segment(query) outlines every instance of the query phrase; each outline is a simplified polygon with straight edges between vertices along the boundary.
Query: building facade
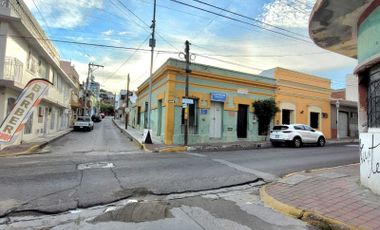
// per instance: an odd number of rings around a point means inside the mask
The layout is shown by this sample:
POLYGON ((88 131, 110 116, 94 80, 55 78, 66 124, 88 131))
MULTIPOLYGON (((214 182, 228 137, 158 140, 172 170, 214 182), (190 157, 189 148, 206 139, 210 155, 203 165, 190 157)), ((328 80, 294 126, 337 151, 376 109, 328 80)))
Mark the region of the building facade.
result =
POLYGON ((330 105, 331 83, 329 79, 319 77, 286 69, 277 67, 273 69, 265 71, 260 75, 262 75, 276 79, 277 89, 275 99, 280 111, 275 117, 275 125, 286 124, 305 124, 309 125, 313 128, 322 131, 327 139, 331 137, 331 109, 330 105))
POLYGON ((70 104, 71 108, 70 115, 70 121, 69 125, 72 126, 76 120, 76 119, 79 115, 83 114, 83 105, 81 104, 80 97, 80 90, 81 88, 79 80, 79 75, 74 66, 71 62, 67 61, 60 61, 60 65, 62 69, 67 75, 74 83, 75 87, 72 88, 70 98, 70 104))
POLYGON ((0 10, 0 32, 2 35, 0 41, 0 121, 3 121, 12 108, 18 96, 28 81, 34 78, 43 78, 48 80, 53 83, 37 110, 35 110, 25 126, 24 130, 15 143, 31 140, 36 137, 55 132, 67 128, 69 124, 70 102, 70 95, 73 88, 75 88, 75 84, 60 67, 60 58, 59 54, 25 4, 22 0, 1 1, 0 10), (35 39, 37 37, 46 39, 35 39))
POLYGON ((354 71, 358 78, 359 88, 358 92, 359 98, 359 111, 358 127, 360 135, 360 173, 361 183, 380 195, 380 150, 379 146, 380 140, 380 47, 379 39, 380 35, 380 1, 376 0, 337 0, 333 1, 329 0, 318 0, 313 10, 310 18, 309 31, 311 37, 317 45, 329 50, 358 60, 358 64, 354 71))
MULTIPOLYGON (((274 79, 210 66, 192 63, 191 67, 192 71, 189 77, 189 94, 188 109, 189 131, 188 144, 219 142, 231 142, 241 140, 261 141, 267 137, 258 134, 258 122, 253 112, 253 102, 257 100, 273 98, 276 88, 274 79)), ((168 59, 166 63, 155 72, 152 82, 152 101, 151 124, 152 134, 166 144, 184 144, 185 108, 183 108, 185 92, 185 62, 174 59, 168 59)), ((148 80, 138 87, 136 107, 136 127, 141 130, 148 127, 148 102, 149 84, 148 80)))

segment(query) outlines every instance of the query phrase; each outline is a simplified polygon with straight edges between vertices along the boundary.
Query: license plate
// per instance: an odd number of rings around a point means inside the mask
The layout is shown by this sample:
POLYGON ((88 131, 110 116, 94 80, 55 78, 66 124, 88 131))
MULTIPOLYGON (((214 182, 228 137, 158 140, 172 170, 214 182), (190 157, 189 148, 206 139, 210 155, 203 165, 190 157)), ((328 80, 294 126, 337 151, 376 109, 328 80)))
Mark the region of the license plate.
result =
POLYGON ((275 135, 275 138, 279 138, 279 135, 275 135))

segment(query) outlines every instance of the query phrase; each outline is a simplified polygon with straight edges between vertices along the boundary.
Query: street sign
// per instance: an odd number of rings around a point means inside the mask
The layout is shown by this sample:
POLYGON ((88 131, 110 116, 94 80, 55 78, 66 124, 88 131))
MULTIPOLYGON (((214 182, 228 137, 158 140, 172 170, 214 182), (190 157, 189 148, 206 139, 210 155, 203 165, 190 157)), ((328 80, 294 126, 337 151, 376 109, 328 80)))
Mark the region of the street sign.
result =
POLYGON ((238 94, 248 94, 249 90, 248 92, 248 89, 244 88, 239 88, 237 91, 238 94))
POLYGON ((226 93, 218 92, 211 92, 211 101, 224 102, 226 101, 226 93))
POLYGON ((193 104, 194 103, 193 99, 187 98, 182 98, 182 103, 185 104, 193 104))
POLYGON ((187 108, 187 104, 182 104, 182 108, 187 108))

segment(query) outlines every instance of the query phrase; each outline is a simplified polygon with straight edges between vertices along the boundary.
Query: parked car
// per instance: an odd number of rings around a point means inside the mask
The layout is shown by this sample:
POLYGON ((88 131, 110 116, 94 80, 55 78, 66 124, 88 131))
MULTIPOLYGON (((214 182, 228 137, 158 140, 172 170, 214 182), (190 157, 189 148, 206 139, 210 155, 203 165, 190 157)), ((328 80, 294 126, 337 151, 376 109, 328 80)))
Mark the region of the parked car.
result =
POLYGON ((102 119, 100 115, 99 114, 95 114, 91 116, 91 120, 94 122, 100 122, 102 119))
POLYGON ((79 116, 75 122, 74 125, 74 130, 85 130, 89 131, 93 130, 94 126, 94 124, 90 117, 88 116, 79 116))
POLYGON ((273 146, 277 146, 283 143, 287 144, 291 144, 295 147, 298 148, 305 144, 316 144, 321 147, 325 146, 326 141, 325 137, 323 133, 310 127, 310 126, 302 124, 292 124, 289 125, 274 126, 270 134, 270 140, 273 146))

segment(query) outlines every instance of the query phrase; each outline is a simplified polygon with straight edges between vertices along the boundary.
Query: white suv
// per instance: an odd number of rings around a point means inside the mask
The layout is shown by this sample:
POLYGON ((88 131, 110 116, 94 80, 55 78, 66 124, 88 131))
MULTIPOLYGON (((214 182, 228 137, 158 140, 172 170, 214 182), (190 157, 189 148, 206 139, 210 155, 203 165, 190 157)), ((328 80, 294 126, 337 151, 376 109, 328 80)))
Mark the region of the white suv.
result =
POLYGON ((307 125, 301 124, 291 124, 293 125, 288 125, 274 126, 271 132, 270 136, 270 140, 273 146, 277 146, 283 143, 288 143, 293 144, 294 147, 298 148, 305 144, 316 144, 321 147, 325 146, 326 141, 324 136, 322 132, 316 130, 307 125))

